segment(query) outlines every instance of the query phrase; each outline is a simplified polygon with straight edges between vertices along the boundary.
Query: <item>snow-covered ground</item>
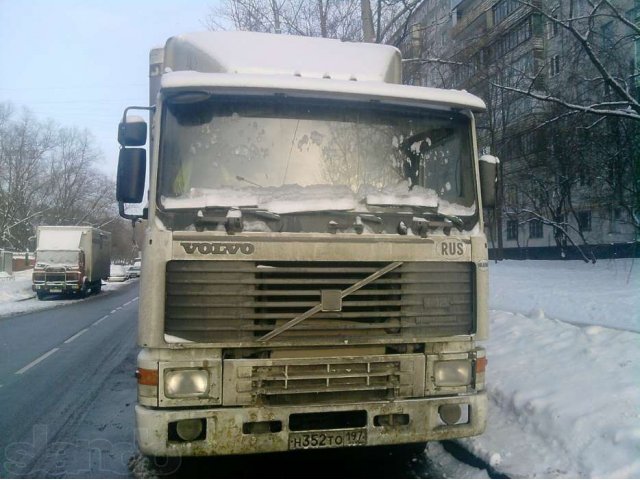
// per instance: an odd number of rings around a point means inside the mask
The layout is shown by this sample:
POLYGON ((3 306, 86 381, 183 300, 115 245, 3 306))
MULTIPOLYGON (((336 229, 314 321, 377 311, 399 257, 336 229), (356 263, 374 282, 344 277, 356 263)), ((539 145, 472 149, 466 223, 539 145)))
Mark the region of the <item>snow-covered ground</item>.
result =
MULTIPOLYGON (((508 261, 490 264, 491 296, 491 335, 485 344, 488 354, 487 382, 490 399, 490 407, 487 430, 479 437, 459 441, 462 445, 501 473, 514 477, 640 477, 640 260, 599 260, 595 265, 574 261, 508 261)), ((17 273, 15 280, 0 280, 0 316, 50 307, 52 303, 73 302, 78 300, 37 301, 31 291, 30 271, 17 273)), ((487 477, 487 472, 453 461, 440 444, 430 443, 427 451, 431 462, 449 477, 487 477)), ((123 283, 103 286, 107 289, 119 288, 123 283)))
POLYGON ((488 354, 487 382, 490 399, 490 410, 487 429, 483 436, 460 441, 464 446, 500 472, 513 477, 640 477, 640 260, 599 260, 595 265, 574 261, 507 261, 490 265, 491 295, 491 339, 485 343, 488 354))
MULTIPOLYGON (((54 295, 42 301, 38 300, 32 290, 32 269, 28 269, 20 272, 15 272, 12 278, 8 278, 5 276, 0 277, 0 317, 50 308, 77 302, 83 301, 83 299, 71 297, 65 297, 54 295)), ((103 282, 102 291, 109 291, 120 288, 131 281, 117 283, 103 282)))

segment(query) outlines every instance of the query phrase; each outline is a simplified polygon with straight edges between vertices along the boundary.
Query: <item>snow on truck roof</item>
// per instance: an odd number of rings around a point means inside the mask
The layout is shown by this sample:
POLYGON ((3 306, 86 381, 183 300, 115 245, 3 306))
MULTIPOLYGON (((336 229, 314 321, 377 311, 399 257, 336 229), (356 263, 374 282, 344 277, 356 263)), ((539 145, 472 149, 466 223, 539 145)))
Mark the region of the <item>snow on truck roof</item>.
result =
POLYGON ((482 112, 487 107, 481 99, 464 91, 400 85, 401 59, 399 51, 393 46, 348 42, 330 39, 256 33, 252 32, 204 32, 177 36, 169 39, 165 48, 164 59, 165 72, 162 76, 161 85, 162 89, 209 88, 229 92, 235 89, 252 89, 311 96, 320 93, 325 97, 364 99, 395 102, 426 103, 443 107, 464 108, 482 112))
POLYGON ((180 35, 169 39, 165 48, 164 65, 174 71, 181 70, 192 70, 202 72, 271 75, 300 75, 305 77, 318 78, 330 77, 336 79, 348 80, 352 79, 396 83, 401 82, 401 53, 393 46, 348 42, 332 39, 235 31, 227 32, 203 32, 180 35))
POLYGON ((163 89, 196 88, 200 87, 216 89, 223 93, 229 93, 236 89, 252 89, 310 96, 321 92, 324 98, 328 97, 357 99, 361 98, 398 103, 426 103, 445 107, 466 108, 476 111, 484 111, 486 107, 482 99, 463 91, 390 84, 378 82, 357 82, 349 81, 308 79, 278 75, 235 75, 203 73, 187 71, 183 72, 173 72, 163 75, 161 84, 163 89))

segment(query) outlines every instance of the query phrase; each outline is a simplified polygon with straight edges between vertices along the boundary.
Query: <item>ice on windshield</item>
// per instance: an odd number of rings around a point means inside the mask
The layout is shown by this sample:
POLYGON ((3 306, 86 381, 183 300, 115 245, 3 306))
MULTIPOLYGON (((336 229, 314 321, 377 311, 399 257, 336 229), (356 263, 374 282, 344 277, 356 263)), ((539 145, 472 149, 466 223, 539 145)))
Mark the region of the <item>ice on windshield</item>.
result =
POLYGON ((171 209, 185 208, 232 207, 256 207, 280 214, 309 211, 334 210, 353 210, 357 208, 357 199, 348 187, 336 185, 313 185, 305 187, 297 185, 284 185, 280 187, 240 187, 236 188, 226 187, 215 189, 192 188, 189 192, 179 197, 162 197, 164 207, 171 209))
POLYGON ((461 215, 475 214, 475 200, 468 119, 462 115, 405 108, 347 108, 344 104, 287 102, 263 99, 254 100, 218 98, 194 104, 171 103, 165 119, 165 132, 161 150, 159 201, 165 209, 220 207, 256 207, 280 213, 328 210, 375 210, 374 206, 410 206, 439 208, 442 213, 461 215))
POLYGON ((37 265, 59 265, 74 266, 79 264, 79 251, 49 250, 38 250, 36 254, 36 261, 37 265))

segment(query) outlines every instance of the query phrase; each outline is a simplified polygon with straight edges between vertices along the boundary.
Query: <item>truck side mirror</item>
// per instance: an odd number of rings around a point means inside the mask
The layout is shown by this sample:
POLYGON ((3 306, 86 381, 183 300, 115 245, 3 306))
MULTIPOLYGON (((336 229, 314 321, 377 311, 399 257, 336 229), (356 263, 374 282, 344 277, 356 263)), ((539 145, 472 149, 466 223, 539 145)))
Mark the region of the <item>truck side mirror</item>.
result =
POLYGON ((496 200, 497 169, 500 161, 497 157, 490 155, 482 155, 479 160, 481 196, 483 208, 495 208, 496 200))
POLYGON ((147 125, 143 118, 138 116, 128 116, 125 120, 119 124, 118 131, 118 141, 122 147, 133 146, 140 146, 145 145, 147 138, 147 125))
POLYGON ((116 196, 118 202, 127 203, 141 203, 143 199, 146 170, 146 150, 142 148, 124 148, 120 150, 117 174, 117 181, 116 196))

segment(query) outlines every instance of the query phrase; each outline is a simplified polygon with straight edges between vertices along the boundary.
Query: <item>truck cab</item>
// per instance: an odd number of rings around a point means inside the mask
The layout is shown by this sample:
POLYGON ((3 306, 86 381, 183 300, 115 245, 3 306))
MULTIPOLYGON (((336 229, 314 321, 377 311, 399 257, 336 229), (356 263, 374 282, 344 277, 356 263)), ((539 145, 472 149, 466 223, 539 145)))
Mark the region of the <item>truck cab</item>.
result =
MULTIPOLYGON (((399 50, 388 46, 243 32, 207 32, 174 37, 151 55, 150 159, 147 221, 140 292, 137 426, 141 452, 153 455, 219 455, 352 446, 409 444, 481 434, 486 423, 485 350, 475 343, 487 336, 487 248, 481 207, 491 205, 496 164, 478 161, 473 113, 486 108, 481 100, 469 93, 401 85, 399 50), (481 194, 480 183, 490 186, 481 194)), ((124 216, 124 203, 141 203, 146 169, 146 126, 125 114, 118 134, 122 146, 118 174, 118 196, 124 216)))

